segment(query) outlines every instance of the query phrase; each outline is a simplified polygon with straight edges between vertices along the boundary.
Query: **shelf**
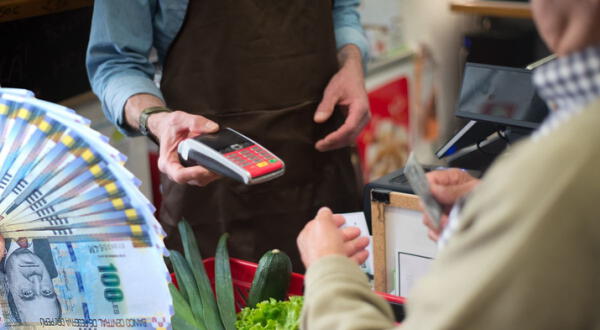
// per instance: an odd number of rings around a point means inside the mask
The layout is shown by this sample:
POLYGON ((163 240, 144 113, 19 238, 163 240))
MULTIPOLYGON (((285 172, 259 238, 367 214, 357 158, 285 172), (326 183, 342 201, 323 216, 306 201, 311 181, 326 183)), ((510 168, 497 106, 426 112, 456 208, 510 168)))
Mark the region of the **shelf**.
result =
POLYGON ((373 62, 367 64, 367 75, 372 75, 379 72, 384 71, 403 62, 411 59, 415 54, 415 52, 407 47, 398 50, 393 54, 386 58, 373 62))
POLYGON ((532 18, 530 4, 528 3, 509 1, 493 1, 471 0, 452 0, 450 3, 450 8, 452 11, 487 16, 505 17, 510 18, 523 18, 528 19, 532 18))
POLYGON ((0 3, 0 22, 6 22, 26 18, 50 14, 92 6, 93 4, 92 0, 2 0, 0 3))

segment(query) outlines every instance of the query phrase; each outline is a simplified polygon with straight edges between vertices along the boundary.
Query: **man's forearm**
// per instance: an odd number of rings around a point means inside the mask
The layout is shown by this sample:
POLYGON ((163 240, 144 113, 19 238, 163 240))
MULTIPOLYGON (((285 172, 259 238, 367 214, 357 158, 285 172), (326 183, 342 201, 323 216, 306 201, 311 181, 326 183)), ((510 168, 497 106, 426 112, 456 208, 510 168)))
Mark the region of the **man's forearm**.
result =
MULTIPOLYGON (((165 106, 164 102, 159 98, 153 95, 149 94, 137 94, 130 97, 127 101, 125 105, 125 116, 127 124, 133 129, 138 130, 139 128, 139 120, 141 112, 145 109, 150 107, 159 106, 165 106)), ((148 129, 155 134, 157 130, 158 118, 162 116, 160 112, 149 117, 148 122, 148 129)))
POLYGON ((359 71, 364 78, 364 73, 362 67, 362 58, 360 50, 356 45, 352 44, 348 44, 339 49, 337 56, 341 68, 342 67, 347 66, 351 66, 359 71))

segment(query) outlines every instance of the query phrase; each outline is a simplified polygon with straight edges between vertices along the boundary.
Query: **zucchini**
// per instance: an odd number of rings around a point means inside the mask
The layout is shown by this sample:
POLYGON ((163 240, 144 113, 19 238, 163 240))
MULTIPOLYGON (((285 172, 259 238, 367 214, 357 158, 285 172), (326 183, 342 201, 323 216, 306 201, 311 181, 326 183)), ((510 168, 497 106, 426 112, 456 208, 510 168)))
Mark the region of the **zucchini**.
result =
POLYGON ((254 276, 248 298, 248 307, 254 308, 259 302, 273 298, 281 302, 286 298, 291 276, 292 265, 289 257, 282 251, 275 249, 265 253, 259 261, 258 267, 254 276))
POLYGON ((235 330, 235 324, 236 318, 234 296, 232 278, 230 268, 229 257, 227 247, 228 234, 224 233, 219 240, 216 251, 215 264, 215 288, 217 299, 217 303, 223 326, 228 330, 235 330))
POLYGON ((195 319, 199 321, 201 329, 206 329, 206 320, 202 319, 203 313, 203 305, 191 270, 185 259, 178 251, 170 250, 170 259, 174 268, 177 280, 182 292, 187 292, 183 297, 189 297, 189 303, 195 319))
MULTIPOLYGON (((187 221, 183 220, 178 223, 178 227, 182 240, 186 260, 189 264, 195 280, 201 301, 202 308, 202 320, 207 327, 212 330, 219 330, 223 329, 223 325, 221 321, 214 294, 211 287, 210 281, 206 273, 195 237, 191 227, 187 221)), ((192 304, 192 309, 195 307, 192 304)))

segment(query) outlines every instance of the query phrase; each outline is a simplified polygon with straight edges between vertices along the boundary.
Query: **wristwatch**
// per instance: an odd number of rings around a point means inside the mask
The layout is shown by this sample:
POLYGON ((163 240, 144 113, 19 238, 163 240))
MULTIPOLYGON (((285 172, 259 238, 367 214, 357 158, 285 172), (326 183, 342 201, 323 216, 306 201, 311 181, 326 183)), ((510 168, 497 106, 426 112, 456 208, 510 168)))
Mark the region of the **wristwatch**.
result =
POLYGON ((159 144, 158 140, 148 129, 147 123, 150 115, 163 112, 172 112, 172 110, 164 106, 155 106, 149 107, 144 109, 140 114, 139 119, 139 130, 142 135, 146 136, 150 139, 157 144, 159 144))

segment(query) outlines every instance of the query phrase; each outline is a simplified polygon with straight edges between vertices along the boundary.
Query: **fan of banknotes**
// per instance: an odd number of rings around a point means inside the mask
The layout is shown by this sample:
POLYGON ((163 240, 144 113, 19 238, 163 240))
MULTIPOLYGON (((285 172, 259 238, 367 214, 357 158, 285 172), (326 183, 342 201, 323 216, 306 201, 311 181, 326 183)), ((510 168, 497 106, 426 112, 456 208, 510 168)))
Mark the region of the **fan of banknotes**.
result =
POLYGON ((154 208, 138 189, 140 182, 124 167, 125 157, 108 144, 107 138, 88 127, 89 121, 67 108, 35 98, 31 92, 25 90, 0 88, 0 233, 5 239, 5 254, 0 263, 0 328, 37 327, 94 328, 167 328, 172 311, 172 303, 168 288, 169 274, 163 260, 166 250, 163 243, 164 232, 153 215, 154 208))

